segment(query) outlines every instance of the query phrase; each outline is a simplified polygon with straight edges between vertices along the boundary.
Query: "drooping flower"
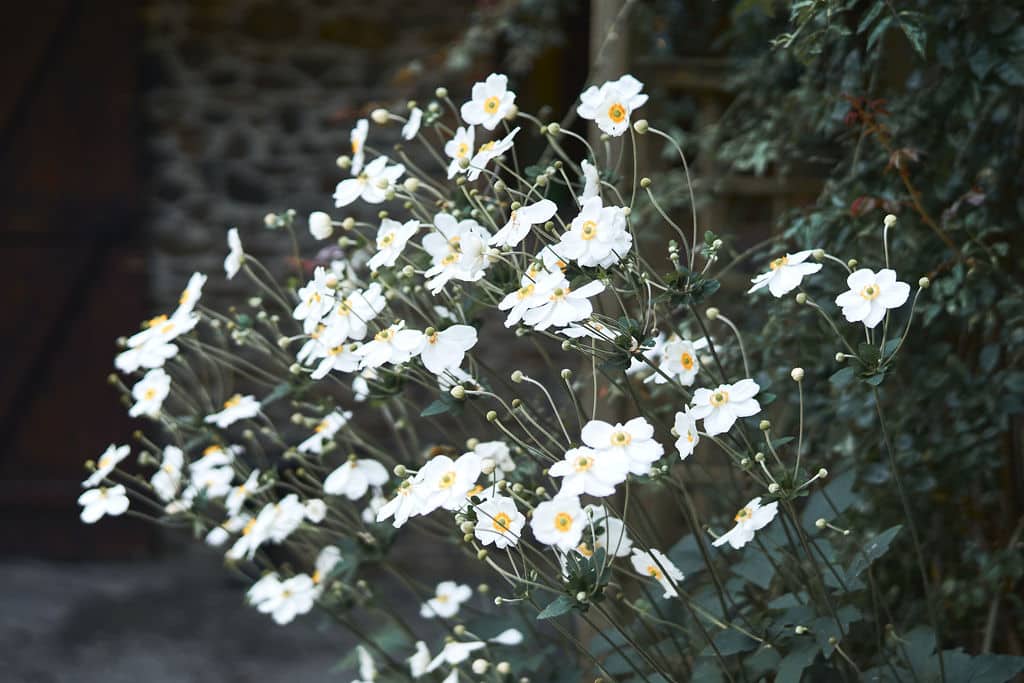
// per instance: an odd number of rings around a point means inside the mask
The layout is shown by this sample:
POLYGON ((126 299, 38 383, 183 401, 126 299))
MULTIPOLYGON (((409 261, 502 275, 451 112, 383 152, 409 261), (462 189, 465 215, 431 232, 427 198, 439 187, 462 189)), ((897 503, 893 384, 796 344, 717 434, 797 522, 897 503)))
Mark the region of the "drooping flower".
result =
POLYGON ((751 280, 753 284, 748 293, 756 291, 767 286, 773 296, 780 298, 800 285, 803 277, 820 271, 823 266, 819 263, 806 263, 807 258, 812 254, 814 250, 806 250, 791 254, 787 254, 771 261, 769 265, 769 271, 758 275, 751 280))
POLYGON ((393 517, 393 526, 398 529, 405 524, 409 517, 420 514, 424 507, 424 501, 420 491, 414 484, 413 479, 407 479, 400 484, 396 490, 393 498, 382 505, 375 516, 378 523, 393 517))
POLYGON ((549 472, 552 477, 562 477, 562 482, 559 495, 576 496, 585 494, 600 497, 614 495, 616 486, 626 480, 630 466, 630 460, 621 452, 609 451, 600 452, 585 446, 568 450, 563 460, 557 462, 551 466, 549 472))
POLYGON ((419 230, 420 224, 416 219, 401 223, 385 217, 381 222, 376 239, 377 252, 368 261, 367 266, 372 270, 376 270, 382 267, 393 267, 403 251, 408 241, 419 230))
POLYGON ((693 407, 690 412, 694 419, 702 419, 705 432, 710 436, 727 432, 740 417, 749 417, 757 414, 760 410, 760 404, 754 397, 759 391, 759 385, 751 379, 744 379, 734 384, 723 384, 712 390, 700 388, 693 393, 693 407))
POLYGON ((342 558, 342 554, 339 548, 333 545, 329 545, 322 548, 318 554, 314 566, 314 572, 311 577, 313 581, 318 587, 322 588, 333 570, 342 558))
POLYGON ((222 410, 205 417, 205 423, 215 423, 219 428, 223 429, 240 420, 254 417, 260 412, 260 402, 251 395, 234 394, 224 402, 222 410))
POLYGON ((419 355, 425 367, 434 374, 439 375, 450 369, 460 367, 467 352, 476 345, 478 337, 476 328, 468 325, 458 324, 451 326, 440 332, 435 331, 429 335, 424 335, 419 355))
POLYGON ((468 585, 458 584, 453 581, 443 581, 437 585, 434 596, 421 605, 420 616, 424 618, 432 618, 436 617, 451 618, 457 614, 461 605, 472 597, 472 590, 468 585))
POLYGON ((474 530, 474 536, 484 545, 492 544, 499 549, 517 545, 527 518, 517 508, 514 500, 508 496, 494 495, 474 506, 477 520, 474 530))
POLYGON ((755 532, 761 529, 771 522, 777 515, 778 501, 762 506, 760 497, 756 497, 734 515, 735 526, 727 532, 716 539, 712 545, 717 547, 727 543, 734 549, 740 549, 755 537, 755 532))
POLYGON ((627 74, 614 81, 608 81, 599 87, 591 86, 581 94, 577 112, 581 118, 594 121, 602 132, 612 136, 622 135, 629 128, 631 113, 647 102, 648 96, 642 92, 644 85, 632 76, 627 74))
POLYGON ((359 679, 351 683, 374 683, 378 677, 378 672, 374 661, 366 648, 361 645, 357 645, 357 654, 359 665, 359 679))
POLYGON ((688 456, 692 454, 699 441, 699 437, 696 425, 696 419, 689 407, 684 407, 684 410, 676 413, 675 417, 673 430, 677 436, 675 446, 680 455, 680 460, 685 460, 688 456))
POLYGON ((96 469, 81 485, 88 488, 97 486, 101 482, 113 471, 117 464, 129 455, 130 451, 130 445, 122 445, 110 444, 104 452, 98 459, 96 463, 96 469))
POLYGON ((338 431, 348 423, 352 416, 352 412, 336 410, 324 417, 316 426, 312 435, 297 446, 298 452, 320 454, 323 450, 325 442, 334 438, 338 431))
POLYGON ((503 441, 490 441, 477 443, 472 450, 478 454, 483 459, 490 459, 494 460, 498 468, 505 472, 510 472, 516 469, 516 465, 511 455, 511 451, 507 443, 503 441))
POLYGON ((179 447, 169 445, 164 448, 162 461, 160 467, 153 475, 150 481, 155 493, 163 502, 168 502, 174 499, 178 492, 182 477, 182 470, 184 463, 184 453, 179 447))
POLYGON ((365 158, 364 147, 368 134, 369 122, 364 118, 358 120, 355 126, 350 133, 350 140, 352 157, 351 162, 351 174, 355 176, 359 175, 363 168, 365 158))
POLYGON ((574 290, 566 278, 560 277, 558 284, 549 290, 547 300, 530 308, 523 315, 523 322, 539 331, 552 327, 564 327, 570 324, 589 317, 593 311, 593 305, 588 299, 604 291, 605 285, 599 280, 591 281, 574 290))
POLYGON ((94 523, 104 516, 118 516, 124 513, 129 508, 129 501, 125 487, 121 485, 116 485, 112 487, 102 487, 90 489, 81 494, 78 499, 78 504, 83 507, 80 516, 81 521, 87 524, 94 523))
POLYGON ((536 539, 541 543, 555 547, 563 551, 568 551, 578 546, 588 521, 580 505, 579 499, 574 496, 561 496, 537 504, 530 522, 531 529, 536 539))
POLYGON ((552 201, 545 198, 535 203, 523 206, 511 212, 508 222, 493 236, 489 239, 488 245, 498 247, 514 247, 521 243, 528 234, 534 225, 540 225, 551 219, 557 211, 557 205, 552 201))
POLYGON ((588 200, 594 197, 598 197, 600 193, 600 179, 598 170, 596 166, 587 160, 581 160, 581 166, 584 182, 582 193, 578 198, 578 203, 582 206, 588 200))
POLYGON ((626 460, 630 473, 637 475, 648 475, 652 464, 664 454, 664 447, 654 439, 654 428, 644 417, 636 417, 624 423, 613 424, 598 420, 593 420, 584 425, 581 434, 582 442, 603 456, 607 455, 626 460))
POLYGON ((348 373, 354 372, 359 369, 362 359, 356 352, 360 345, 356 342, 351 344, 340 344, 336 346, 323 348, 319 363, 310 376, 313 380, 318 380, 335 370, 348 373))
POLYGON ((469 181, 475 181, 490 162, 503 154, 513 146, 513 140, 521 128, 516 127, 505 136, 499 140, 493 140, 481 145, 470 161, 469 167, 467 171, 467 177, 469 181))
POLYGON ((444 646, 442 650, 428 665, 426 669, 427 673, 432 672, 445 663, 451 666, 456 666, 467 660, 474 651, 486 647, 486 643, 482 641, 449 641, 444 646))
POLYGON ((251 495, 258 492, 259 488, 259 478, 261 473, 259 469, 254 469, 250 473, 246 481, 232 488, 225 499, 225 509, 230 516, 237 516, 245 502, 251 495))
POLYGON ((471 100, 462 105, 460 111, 462 119, 467 123, 473 125, 481 125, 488 130, 494 130, 501 120, 512 111, 516 95, 507 89, 508 79, 506 75, 491 73, 484 82, 478 82, 473 85, 471 100))
POLYGON ((403 126, 401 133, 402 138, 406 140, 412 140, 418 133, 421 125, 423 114, 423 110, 418 107, 413 107, 407 121, 403 126))
POLYGON ((561 273, 544 273, 538 273, 535 279, 529 279, 525 276, 521 288, 506 295, 498 305, 499 310, 506 310, 508 314, 504 323, 506 327, 512 327, 522 320, 528 310, 545 305, 554 290, 567 281, 561 273))
POLYGON ((452 139, 445 144, 444 152, 451 160, 448 167, 447 174, 448 179, 452 179, 455 175, 465 172, 468 168, 468 163, 475 147, 475 130, 473 126, 463 127, 459 126, 452 139), (467 167, 462 166, 463 159, 467 161, 467 167))
POLYGON ((848 276, 847 281, 850 290, 842 293, 836 297, 836 304, 841 307, 844 317, 850 322, 862 322, 867 328, 874 328, 882 321, 888 310, 898 308, 905 304, 910 294, 910 286, 904 282, 897 281, 897 274, 892 269, 882 269, 876 273, 870 269, 865 268, 856 270, 848 276))
POLYGON ((388 165, 389 159, 381 155, 366 165, 356 177, 343 180, 337 184, 334 195, 335 206, 340 208, 351 204, 360 198, 368 204, 381 204, 386 198, 388 192, 406 170, 403 164, 388 165))
POLYGON ((336 469, 325 479, 323 486, 325 493, 332 495, 342 495, 352 500, 357 500, 363 497, 371 486, 381 486, 388 481, 388 473, 385 467, 375 460, 352 458, 336 469))
POLYGON ((299 574, 283 581, 275 574, 268 574, 255 583, 247 592, 247 599, 260 613, 270 614, 275 623, 282 625, 289 623, 298 615, 305 614, 311 610, 317 596, 317 589, 309 575, 299 574))
POLYGON ((663 598, 678 597, 678 592, 675 586, 684 579, 683 573, 670 561, 666 555, 659 550, 653 548, 647 553, 637 548, 633 548, 631 561, 635 570, 640 574, 654 578, 659 582, 664 590, 663 598))
POLYGON ((622 207, 612 206, 604 207, 600 196, 594 196, 583 203, 580 213, 573 219, 569 229, 561 235, 560 240, 555 249, 561 257, 576 261, 581 266, 606 268, 621 261, 632 247, 632 236, 628 229, 625 214, 622 207))
POLYGON ((239 271, 244 261, 245 256, 240 239, 237 228, 231 228, 228 232, 227 237, 227 241, 229 248, 229 252, 224 262, 224 268, 228 279, 232 279, 239 271))
POLYGON ((326 518, 327 514, 327 508, 326 503, 321 499, 316 498, 312 499, 307 499, 304 503, 304 515, 306 520, 314 524, 318 524, 326 518))
POLYGON ((184 316, 192 312, 200 299, 202 293, 202 289, 207 280, 207 275, 196 272, 191 275, 186 287, 179 296, 179 300, 178 307, 175 312, 174 316, 184 316))
POLYGON ((416 486, 420 491, 424 501, 424 514, 440 507, 449 510, 457 510, 463 506, 468 493, 474 488, 481 471, 481 457, 470 450, 454 460, 446 455, 437 455, 430 459, 420 470, 415 478, 416 486))

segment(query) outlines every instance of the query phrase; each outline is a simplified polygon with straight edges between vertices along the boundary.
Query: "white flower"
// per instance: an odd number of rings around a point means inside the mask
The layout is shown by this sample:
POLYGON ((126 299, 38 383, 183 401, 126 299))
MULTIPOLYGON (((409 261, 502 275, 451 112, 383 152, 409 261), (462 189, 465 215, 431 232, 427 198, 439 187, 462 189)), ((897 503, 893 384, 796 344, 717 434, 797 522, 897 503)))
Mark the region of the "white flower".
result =
POLYGON ((562 327, 589 317, 593 311, 593 306, 588 299, 604 291, 605 287, 601 281, 593 280, 576 289, 572 289, 567 279, 561 276, 560 282, 548 291, 547 301, 532 307, 523 314, 524 323, 538 330, 544 330, 551 326, 562 327))
POLYGON ((352 417, 352 412, 335 410, 323 418, 314 429, 314 433, 300 444, 297 448, 299 452, 320 454, 324 447, 325 442, 333 438, 341 428, 345 426, 352 417))
POLYGON ((819 272, 823 266, 819 263, 806 263, 806 259, 812 254, 814 250, 806 250, 791 254, 787 254, 771 261, 769 265, 770 271, 758 275, 750 281, 754 284, 747 292, 753 292, 767 286, 773 296, 780 298, 800 285, 804 276, 819 272))
POLYGON ((424 500, 424 514, 439 507, 449 510, 457 510, 465 504, 466 497, 475 486, 481 471, 481 457, 473 452, 467 452, 455 460, 445 455, 434 456, 422 467, 415 478, 415 483, 424 500))
POLYGON ((327 578, 341 560, 342 556, 340 549, 336 546, 330 545, 321 549, 315 561, 315 570, 311 578, 316 585, 321 586, 326 578, 327 578))
POLYGON ((651 464, 658 460, 664 453, 663 446, 653 438, 654 428, 641 416, 628 421, 624 424, 618 423, 614 425, 600 420, 593 420, 584 425, 581 434, 582 442, 602 455, 609 455, 623 458, 628 462, 629 472, 638 475, 645 475, 650 472, 651 464))
POLYGON ((179 304, 174 316, 184 316, 193 311, 201 296, 202 289, 207 280, 207 275, 195 271, 191 276, 185 288, 179 297, 179 304))
POLYGON ((760 405, 754 397, 759 392, 759 385, 751 379, 745 379, 733 384, 722 384, 713 390, 698 388, 693 395, 694 406, 690 412, 694 419, 703 419, 704 431, 710 436, 727 432, 739 417, 750 417, 760 412, 760 405))
POLYGON ((452 666, 460 664, 468 659, 472 652, 482 648, 486 647, 486 643, 479 641, 460 642, 458 641, 449 641, 445 645, 441 652, 429 663, 426 670, 428 673, 437 669, 441 664, 446 663, 452 666))
POLYGON ((123 373, 132 373, 141 368, 154 368, 161 367, 166 360, 176 355, 179 349, 177 345, 158 340, 137 347, 128 349, 118 354, 115 358, 115 367, 123 373))
POLYGON ((325 317, 326 330, 323 336, 325 345, 336 346, 348 339, 364 340, 368 332, 368 323, 375 319, 386 306, 387 302, 382 292, 381 283, 373 282, 365 289, 352 292, 337 304, 332 315, 325 317))
POLYGON ((513 147, 513 140, 521 128, 516 127, 503 138, 496 141, 493 140, 481 145, 470 161, 467 175, 468 181, 475 181, 480 175, 490 161, 494 160, 513 147))
POLYGON ((614 451, 599 452, 587 447, 569 449, 565 454, 565 458, 551 466, 549 472, 552 477, 563 477, 559 495, 577 496, 585 494, 600 497, 614 495, 615 486, 626 480, 629 472, 629 460, 623 453, 614 451))
POLYGON ((616 206, 604 207, 600 196, 595 196, 584 202, 580 212, 573 220, 568 230, 562 234, 555 250, 561 257, 575 261, 582 266, 607 268, 619 262, 629 251, 632 245, 632 236, 627 227, 625 214, 622 208, 616 206))
POLYGON ((305 519, 314 524, 318 524, 326 518, 327 514, 327 508, 326 503, 321 499, 318 498, 314 499, 309 499, 304 502, 304 513, 305 519))
POLYGON ((501 120, 512 111, 516 97, 515 93, 507 90, 508 79, 506 75, 491 73, 484 82, 476 82, 472 89, 472 99, 462 105, 460 111, 462 119, 467 123, 473 125, 481 125, 488 130, 494 130, 501 120))
POLYGON ((335 303, 334 290, 328 286, 328 274, 325 268, 319 266, 314 269, 314 276, 306 285, 298 290, 299 301, 292 314, 294 319, 304 321, 304 331, 308 334, 314 331, 322 318, 332 309, 335 303))
POLYGON ((335 206, 339 208, 346 206, 361 198, 365 202, 372 204, 378 204, 385 201, 387 190, 391 189, 405 171, 405 167, 400 164, 388 166, 388 157, 381 156, 368 163, 356 177, 343 180, 337 184, 334 195, 335 206))
POLYGON ((371 341, 355 350, 355 354, 362 358, 363 367, 377 368, 385 364, 397 365, 410 361, 422 345, 424 336, 421 331, 404 329, 404 321, 392 325, 379 331, 371 341))
POLYGON ((584 186, 581 194, 578 198, 579 205, 582 205, 591 198, 599 196, 600 192, 600 179, 598 170, 596 166, 587 160, 582 160, 581 165, 584 181, 584 186))
POLYGON ((476 345, 478 337, 476 328, 468 325, 457 324, 451 326, 440 332, 435 332, 430 335, 424 335, 419 355, 424 365, 428 370, 436 375, 442 374, 446 370, 460 367, 467 352, 476 345))
POLYGON ((409 663, 410 673, 413 678, 419 678, 427 672, 427 668, 431 660, 430 653, 424 641, 417 641, 415 645, 415 653, 405 660, 409 663))
POLYGON ((581 118, 595 121, 602 132, 614 136, 622 135, 629 128, 631 113, 644 104, 648 98, 647 94, 642 94, 643 84, 632 76, 627 74, 614 81, 609 81, 598 87, 592 86, 582 93, 577 111, 581 118))
POLYGON ((205 419, 205 423, 215 423, 219 428, 223 429, 240 420, 254 417, 260 412, 260 403, 251 395, 235 394, 224 402, 222 411, 209 415, 205 419))
POLYGON ((363 497, 371 486, 381 486, 388 481, 388 473, 384 466, 372 459, 360 459, 352 458, 336 469, 325 479, 323 486, 325 493, 332 495, 342 495, 352 500, 357 500, 363 497))
POLYGON ((485 269, 489 264, 486 254, 487 248, 486 243, 490 236, 486 229, 474 220, 466 219, 459 221, 449 214, 439 213, 434 218, 435 230, 424 237, 422 247, 431 255, 432 265, 424 274, 427 279, 426 285, 434 295, 439 293, 449 280, 476 281, 483 277, 485 269))
POLYGON ((157 316, 143 323, 144 329, 128 338, 127 347, 134 348, 169 343, 181 335, 193 329, 199 321, 199 316, 187 309, 178 308, 172 316, 162 315, 157 316))
POLYGON ((680 459, 684 460, 693 453, 695 448, 699 441, 699 437, 696 425, 696 419, 689 407, 684 407, 684 410, 676 413, 673 428, 677 438, 675 446, 680 455, 680 459))
POLYGON ((712 544, 717 547, 727 543, 734 549, 739 549, 753 539, 756 531, 766 526, 776 517, 777 513, 778 502, 773 502, 764 506, 760 505, 761 497, 753 498, 744 508, 737 512, 734 518, 735 526, 726 533, 719 537, 712 544))
POLYGON ((414 107, 411 111, 408 119, 401 131, 402 138, 406 140, 411 140, 416 137, 421 125, 423 115, 423 111, 418 107, 414 107))
POLYGON ((80 519, 87 524, 94 523, 104 516, 118 516, 124 513, 129 508, 129 500, 126 494, 126 489, 122 484, 111 487, 103 487, 87 490, 78 498, 78 502, 83 508, 80 514, 80 519))
POLYGON ((307 613, 312 609, 318 592, 311 578, 304 574, 298 574, 282 582, 274 575, 267 575, 273 579, 265 577, 252 586, 247 595, 249 601, 262 613, 270 613, 276 624, 283 625, 294 620, 295 616, 307 613))
POLYGON ((548 302, 551 292, 566 281, 561 273, 552 273, 542 272, 537 275, 535 279, 529 279, 524 274, 522 285, 519 289, 506 295, 498 305, 499 310, 509 311, 504 324, 510 328, 520 322, 527 311, 533 308, 541 306, 548 302))
POLYGON ((380 507, 375 520, 379 523, 393 517, 393 527, 399 528, 406 523, 409 517, 419 514, 424 508, 424 502, 420 491, 416 488, 412 479, 407 479, 401 483, 396 490, 393 498, 380 507))
POLYGON ((589 523, 576 496, 559 496, 549 501, 545 501, 538 504, 530 521, 531 530, 538 541, 565 551, 572 549, 579 545, 584 529, 589 523))
POLYGON ((523 634, 518 630, 514 628, 510 628, 505 630, 493 637, 488 639, 488 642, 508 646, 513 646, 521 644, 523 642, 524 638, 523 634))
POLYGON ((836 297, 836 304, 841 307, 844 317, 850 322, 862 322, 867 328, 873 328, 881 322, 888 310, 897 308, 905 304, 909 296, 910 286, 906 283, 897 281, 897 274, 892 269, 881 269, 877 274, 870 269, 865 268, 856 270, 847 277, 847 284, 850 289, 836 297))
POLYGON ((329 238, 333 233, 333 223, 331 218, 327 213, 320 211, 311 212, 308 218, 308 226, 310 234, 317 240, 323 240, 329 238))
POLYGON ((219 525, 212 528, 204 538, 204 542, 208 545, 215 547, 223 546, 230 538, 231 534, 237 533, 243 530, 252 519, 251 515, 245 514, 230 517, 219 525))
POLYGON ((355 176, 359 175, 363 168, 365 156, 364 151, 365 142, 367 138, 369 123, 365 118, 357 121, 355 126, 350 133, 350 138, 352 158, 351 165, 351 174, 355 176))
POLYGON ((361 645, 357 645, 357 653, 359 665, 359 679, 351 683, 373 683, 378 678, 378 672, 375 664, 367 649, 361 645))
POLYGON ((493 544, 500 549, 516 545, 520 539, 526 520, 525 516, 518 510, 513 499, 505 496, 494 495, 474 507, 477 519, 474 529, 474 536, 484 545, 493 544))
POLYGON ((255 518, 249 521, 236 542, 226 555, 232 559, 239 559, 244 556, 251 560, 259 547, 266 542, 281 543, 301 524, 305 517, 305 507, 295 494, 290 494, 276 503, 269 503, 264 506, 255 518))
POLYGON ((511 212, 508 222, 493 236, 488 241, 489 245, 497 247, 515 247, 525 238, 534 225, 540 225, 551 219, 557 211, 557 205, 549 199, 543 199, 535 203, 523 206, 511 212))
POLYGON ((184 452, 179 448, 169 444, 163 451, 163 457, 160 467, 153 475, 150 481, 155 493, 163 501, 168 502, 174 499, 179 489, 182 477, 182 470, 184 462, 184 452))
POLYGON ((204 463, 205 458, 190 464, 190 487, 184 492, 183 496, 190 503, 195 497, 201 493, 209 499, 221 498, 229 494, 231 490, 231 483, 234 478, 234 470, 228 465, 208 466, 204 463))
POLYGON ((382 267, 393 267, 409 240, 419 229, 420 223, 415 219, 402 223, 384 217, 378 230, 376 241, 377 251, 366 264, 372 270, 376 270, 382 267))
POLYGON ((118 446, 111 443, 97 461, 95 470, 82 484, 83 487, 95 487, 111 473, 118 463, 128 456, 130 452, 130 445, 124 445, 118 446))
POLYGON ((450 618, 457 614, 461 605, 472 597, 472 589, 467 585, 461 585, 451 581, 443 581, 437 585, 434 597, 428 600, 420 607, 420 616, 424 618, 432 618, 437 617, 450 618))
POLYGON ((362 359, 356 352, 359 347, 357 343, 346 345, 340 345, 324 349, 322 358, 316 369, 310 375, 313 380, 321 379, 334 370, 345 372, 353 372, 358 369, 362 359))
POLYGON ((231 228, 228 232, 227 237, 227 241, 229 248, 229 252, 224 262, 224 268, 228 279, 232 279, 239 271, 244 261, 245 256, 240 239, 237 228, 231 228))
POLYGON ((232 488, 225 499, 225 508, 228 514, 233 517, 239 515, 242 506, 248 498, 259 490, 259 485, 260 469, 254 469, 250 473, 246 481, 232 488))
POLYGON ((468 164, 465 169, 461 164, 463 158, 468 162, 475 145, 475 130, 473 126, 463 127, 459 126, 452 139, 445 144, 444 151, 447 156, 453 160, 448 165, 447 177, 451 180, 455 175, 465 172, 468 168, 468 164))
POLYGON ((642 575, 653 577, 659 582, 664 590, 664 598, 678 597, 675 585, 684 579, 683 573, 660 550, 652 549, 648 552, 644 552, 637 548, 633 548, 631 560, 635 570, 642 575))
POLYGON ((706 347, 706 340, 699 340, 697 344, 683 339, 676 338, 664 345, 661 351, 661 362, 658 367, 662 371, 653 373, 644 381, 662 385, 668 381, 664 375, 675 377, 683 386, 691 386, 694 382, 700 367, 696 352, 698 345, 706 347))
POLYGON ((624 523, 619 519, 611 516, 604 506, 588 505, 583 509, 588 519, 588 524, 584 531, 584 542, 575 550, 589 557, 592 552, 603 547, 610 557, 623 557, 630 554, 633 544, 627 533, 624 523))
POLYGON ((367 524, 375 523, 378 514, 383 507, 388 501, 382 494, 380 487, 374 487, 372 495, 361 513, 362 520, 367 524))
POLYGON ((483 459, 493 459, 501 471, 508 472, 515 470, 516 466, 511 454, 509 446, 503 441, 479 442, 472 450, 483 459))

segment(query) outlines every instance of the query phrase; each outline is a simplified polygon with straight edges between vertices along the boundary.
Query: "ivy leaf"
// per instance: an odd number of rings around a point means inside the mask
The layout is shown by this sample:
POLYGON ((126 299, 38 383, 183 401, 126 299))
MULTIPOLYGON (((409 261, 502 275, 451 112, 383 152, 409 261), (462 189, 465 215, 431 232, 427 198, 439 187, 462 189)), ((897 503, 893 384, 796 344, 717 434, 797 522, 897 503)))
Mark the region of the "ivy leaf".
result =
POLYGON ((856 577, 870 566, 875 560, 881 557, 888 551, 889 547, 903 526, 897 525, 882 532, 872 539, 852 561, 846 574, 851 577, 856 577))
POLYGON ((562 615, 572 610, 576 603, 574 599, 567 595, 561 595, 552 602, 547 605, 536 617, 537 620, 544 620, 554 618, 562 615))

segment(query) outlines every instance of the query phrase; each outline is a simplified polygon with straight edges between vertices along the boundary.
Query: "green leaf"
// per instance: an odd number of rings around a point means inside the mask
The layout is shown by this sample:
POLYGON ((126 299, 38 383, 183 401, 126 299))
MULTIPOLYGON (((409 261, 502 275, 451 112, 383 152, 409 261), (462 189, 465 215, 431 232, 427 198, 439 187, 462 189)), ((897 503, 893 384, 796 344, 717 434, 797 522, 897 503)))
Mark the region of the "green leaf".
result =
MULTIPOLYGON (((719 632, 712 640, 719 652, 723 657, 748 651, 755 649, 758 645, 757 641, 744 634, 732 629, 728 629, 719 632)), ((700 656, 715 657, 714 650, 708 644, 700 656)))
POLYGON ((881 557, 888 551, 889 547, 902 528, 902 525, 897 525, 882 532, 873 538, 852 561, 846 574, 852 577, 856 577, 866 569, 876 560, 881 557))
POLYGON ((776 674, 775 683, 800 683, 803 672, 815 659, 819 648, 813 638, 805 637, 798 641, 794 648, 781 660, 776 674))
POLYGON ((281 383, 274 388, 261 402, 261 405, 265 406, 289 395, 292 390, 292 386, 287 383, 281 383))
POLYGON ((536 619, 541 620, 554 618, 562 615, 572 610, 576 603, 574 599, 566 595, 561 595, 548 605, 537 615, 536 619))
POLYGON ((857 351, 858 357, 862 364, 867 368, 876 368, 881 358, 880 350, 875 346, 866 342, 861 342, 858 346, 857 351))
POLYGON ((748 546, 739 562, 732 564, 730 568, 733 573, 762 588, 767 589, 770 585, 775 572, 775 568, 763 551, 759 548, 748 546))
POLYGON ((441 399, 434 400, 434 401, 421 411, 420 416, 422 417, 426 417, 443 414, 450 412, 451 404, 441 399))
POLYGON ((917 13, 907 12, 900 12, 902 20, 900 23, 901 28, 915 50, 923 60, 926 56, 926 47, 927 35, 925 29, 917 23, 916 19, 917 13))
POLYGON ((831 375, 828 382, 840 387, 847 385, 853 378, 856 370, 850 366, 842 368, 831 375))

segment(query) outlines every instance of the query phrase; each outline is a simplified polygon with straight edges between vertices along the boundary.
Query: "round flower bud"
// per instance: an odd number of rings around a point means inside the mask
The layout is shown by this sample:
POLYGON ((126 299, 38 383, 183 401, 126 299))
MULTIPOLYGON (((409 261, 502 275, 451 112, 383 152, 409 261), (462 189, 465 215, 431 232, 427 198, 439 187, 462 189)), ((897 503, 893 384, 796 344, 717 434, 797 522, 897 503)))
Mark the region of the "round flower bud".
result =
POLYGON ((273 228, 277 226, 278 221, 278 217, 275 213, 267 213, 264 217, 264 223, 267 228, 273 228))
POLYGON ((448 93, 447 88, 443 87, 438 87, 435 91, 435 96, 439 99, 443 99, 447 97, 448 93))
POLYGON ((496 596, 494 599, 494 604, 497 606, 501 606, 503 602, 503 598, 500 596, 496 596))
POLYGON ((511 671, 511 667, 510 663, 506 661, 501 661, 496 666, 496 670, 499 674, 503 675, 507 675, 511 671))
POLYGON ((847 263, 847 264, 850 269, 854 269, 858 266, 858 261, 855 259, 849 259, 847 263))
POLYGON ((767 431, 771 429, 771 424, 769 420, 761 420, 759 424, 759 429, 762 431, 767 431))
POLYGON ((452 631, 454 635, 461 637, 466 633, 466 626, 462 624, 458 624, 453 627, 452 631))
POLYGON ((759 463, 760 463, 764 462, 765 458, 765 456, 763 452, 757 452, 754 456, 754 460, 759 463))
POLYGON ((586 592, 585 591, 581 591, 576 594, 575 598, 576 598, 577 602, 585 602, 588 596, 586 592))
POLYGON ((372 111, 370 116, 373 122, 379 125, 386 125, 389 120, 389 112, 385 109, 379 108, 372 111))
POLYGON ((490 458, 484 458, 481 463, 481 472, 485 475, 490 475, 494 471, 496 467, 496 463, 494 459, 490 458))
POLYGON ((333 226, 331 218, 327 213, 320 211, 315 211, 310 214, 308 220, 309 231, 313 237, 320 240, 329 238, 333 232, 333 226))
POLYGON ((807 297, 806 293, 800 292, 795 296, 796 303, 802 305, 807 303, 807 297))
POLYGON ((647 188, 651 185, 652 181, 649 177, 645 177, 641 178, 640 183, 641 188, 647 188))
POLYGON ((296 363, 289 366, 289 372, 294 375, 298 375, 302 373, 302 367, 296 363))
POLYGON ((774 482, 769 485, 768 490, 770 494, 774 494, 778 492, 781 488, 779 484, 774 482))
POLYGON ((819 478, 823 479, 828 477, 828 470, 824 468, 820 468, 817 474, 819 478))
POLYGON ((894 226, 897 221, 897 217, 893 214, 887 214, 884 218, 883 222, 885 227, 890 228, 894 226))
POLYGON ((457 400, 464 400, 466 395, 465 388, 461 385, 454 385, 450 391, 450 395, 457 400))
POLYGON ((470 165, 470 161, 467 157, 459 158, 458 166, 462 169, 468 169, 469 165, 470 165))
POLYGON ((469 521, 465 521, 459 527, 461 531, 465 534, 471 534, 473 531, 475 526, 473 522, 469 521))
POLYGON ((473 437, 466 440, 466 445, 467 450, 474 450, 480 443, 479 439, 473 437))
POLYGON ((712 321, 717 319, 720 313, 719 309, 715 307, 710 307, 705 312, 707 319, 712 321))
POLYGON ((647 119, 638 119, 633 125, 634 130, 639 134, 643 134, 647 133, 649 129, 649 125, 647 119))
POLYGON ((835 361, 838 363, 842 363, 844 362, 846 358, 846 354, 845 354, 841 352, 837 352, 835 355, 835 361))
POLYGON ((826 527, 827 523, 825 519, 824 518, 820 518, 815 521, 815 526, 819 529, 823 529, 826 527))
POLYGON ((486 549, 481 549, 477 552, 477 556, 476 554, 478 560, 482 561, 486 559, 489 553, 486 549))
POLYGON ((355 219, 351 217, 346 217, 342 222, 342 228, 346 231, 351 231, 355 226, 355 219))
POLYGON ((518 116, 519 110, 517 106, 513 104, 509 109, 505 116, 505 120, 512 121, 518 116))
POLYGON ((342 155, 336 158, 336 164, 340 169, 344 170, 348 170, 351 166, 352 161, 350 157, 346 155, 342 155))
POLYGON ((790 374, 793 381, 800 382, 804 379, 804 371, 801 367, 797 367, 792 369, 790 374))
POLYGON ((497 412, 493 410, 486 412, 486 418, 489 422, 493 422, 497 420, 498 416, 497 412))
POLYGON ((408 193, 413 194, 419 190, 420 184, 420 179, 413 177, 411 177, 406 179, 403 183, 403 187, 408 193))
POLYGON ((401 464, 397 464, 393 469, 393 473, 398 477, 403 478, 407 476, 408 472, 407 468, 401 464))
POLYGON ((626 216, 630 216, 632 211, 631 207, 622 207, 621 210, 622 215, 626 216))
POLYGON ((572 370, 567 368, 560 371, 560 375, 563 380, 568 381, 572 376, 572 370))
POLYGON ((520 370, 516 370, 511 374, 510 378, 512 382, 517 383, 521 383, 523 380, 523 374, 520 370))
POLYGON ((482 675, 486 673, 489 667, 489 662, 481 658, 478 658, 473 661, 471 665, 472 672, 478 675, 482 675))
POLYGON ((743 457, 740 462, 740 466, 743 468, 748 468, 750 465, 750 459, 746 457, 743 457))
POLYGON ((489 585, 485 583, 480 583, 477 587, 476 591, 482 594, 487 594, 490 589, 489 585))
POLYGON ((797 635, 801 635, 805 634, 809 631, 808 630, 805 626, 799 625, 797 625, 794 630, 794 631, 797 635))
POLYGON ((825 256, 825 251, 819 248, 812 251, 812 256, 817 260, 822 260, 825 256))
POLYGON ((930 279, 927 277, 921 277, 918 282, 918 284, 921 289, 925 289, 929 288, 930 284, 930 279))
POLYGON ((572 344, 571 340, 567 339, 561 343, 561 346, 562 350, 567 351, 571 349, 572 348, 572 344))
POLYGON ((559 134, 561 130, 560 123, 554 122, 547 125, 547 133, 553 136, 559 134))

